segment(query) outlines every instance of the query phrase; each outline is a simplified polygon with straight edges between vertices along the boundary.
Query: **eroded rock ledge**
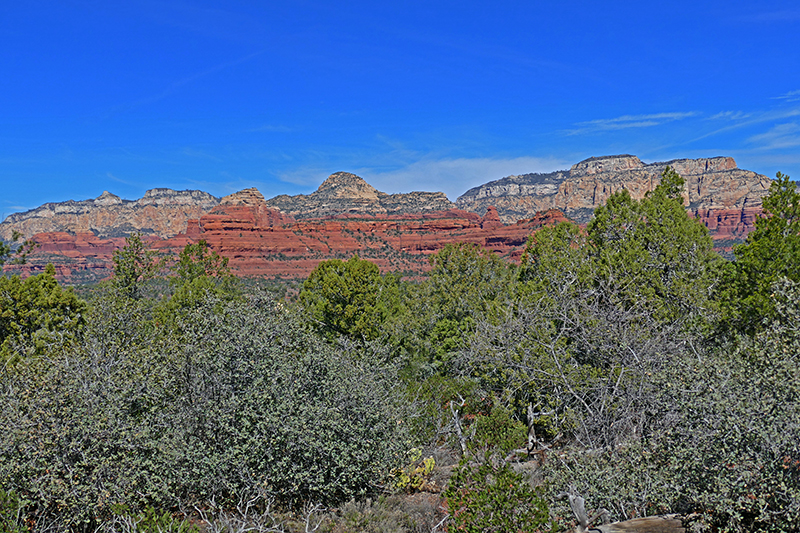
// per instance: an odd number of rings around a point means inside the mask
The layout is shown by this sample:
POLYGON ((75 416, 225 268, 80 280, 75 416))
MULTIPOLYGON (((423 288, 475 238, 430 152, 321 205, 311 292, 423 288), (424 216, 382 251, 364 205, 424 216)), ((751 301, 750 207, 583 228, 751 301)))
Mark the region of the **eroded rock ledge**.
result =
POLYGON ((134 232, 169 237, 185 231, 187 222, 191 218, 198 218, 219 203, 219 199, 205 192, 197 190, 177 191, 165 188, 147 190, 143 198, 134 201, 122 199, 118 196, 105 191, 95 199, 54 203, 47 203, 35 209, 10 215, 0 225, 0 239, 11 240, 13 230, 19 231, 26 238, 42 233, 63 232, 72 234, 91 233, 101 238, 124 237, 134 232))
POLYGON ((717 238, 740 239, 752 226, 754 220, 761 212, 762 199, 768 191, 771 181, 768 177, 746 170, 739 169, 732 157, 719 157, 696 159, 678 159, 670 161, 645 164, 637 157, 630 154, 589 158, 574 165, 568 170, 542 174, 536 173, 506 177, 471 189, 456 200, 458 208, 482 214, 491 206, 496 206, 501 220, 507 223, 530 217, 537 212, 555 208, 561 210, 570 218, 582 223, 588 222, 595 208, 605 202, 612 193, 626 188, 634 198, 640 199, 657 185, 666 166, 670 166, 686 180, 684 195, 687 208, 692 215, 702 220, 712 231, 720 233, 717 238))

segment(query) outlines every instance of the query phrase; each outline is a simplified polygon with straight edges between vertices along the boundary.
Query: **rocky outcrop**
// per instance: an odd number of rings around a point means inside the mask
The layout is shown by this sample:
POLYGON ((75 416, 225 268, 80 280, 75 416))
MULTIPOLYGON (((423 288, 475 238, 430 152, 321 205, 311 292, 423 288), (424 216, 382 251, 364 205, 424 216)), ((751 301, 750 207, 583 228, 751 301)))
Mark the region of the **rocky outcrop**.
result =
POLYGON ((169 237, 185 231, 187 222, 191 218, 198 218, 218 204, 220 200, 205 192, 194 190, 178 191, 162 188, 148 190, 143 198, 133 201, 123 199, 106 191, 95 199, 45 204, 35 209, 10 215, 0 225, 0 238, 10 240, 14 230, 18 231, 26 238, 42 233, 63 232, 74 234, 91 232, 101 238, 124 237, 133 232, 169 237))
MULTIPOLYGON (((167 239, 148 238, 151 247, 168 255, 175 255, 187 244, 205 240, 213 250, 227 257, 234 273, 240 276, 304 278, 324 259, 347 258, 355 254, 375 262, 384 271, 395 271, 414 276, 429 269, 428 257, 449 243, 470 242, 512 259, 518 259, 530 235, 542 226, 566 220, 561 212, 552 211, 508 225, 503 224, 492 208, 483 216, 456 209, 425 213, 397 215, 354 214, 323 218, 296 220, 264 205, 252 205, 233 199, 219 205, 203 216, 189 221, 186 232, 167 239)), ((27 265, 6 265, 6 270, 26 274, 39 273, 47 262, 54 263, 62 280, 75 283, 100 280, 111 275, 113 251, 125 244, 123 238, 103 239, 92 233, 73 233, 59 232, 33 236, 40 245, 29 258, 27 265)))
MULTIPOLYGON (((373 261, 383 270, 410 273, 421 273, 429 269, 428 257, 449 243, 472 242, 506 257, 518 258, 531 234, 541 226, 566 220, 562 213, 553 211, 505 226, 491 209, 485 217, 455 209, 425 213, 393 215, 351 214, 322 218, 296 220, 266 206, 222 204, 194 223, 190 223, 186 237, 195 241, 203 238, 217 252, 229 258, 231 266, 238 275, 299 278, 306 277, 320 261, 332 258, 346 258, 355 254, 373 261)), ((177 237, 164 242, 163 246, 174 249, 177 237)))
POLYGON ((224 197, 220 201, 220 205, 265 205, 265 200, 262 194, 255 188, 248 188, 224 197))
MULTIPOLYGON (((98 281, 107 277, 113 272, 112 259, 114 251, 124 246, 124 238, 101 238, 91 232, 68 233, 64 232, 51 232, 34 235, 37 246, 24 265, 5 265, 4 272, 26 276, 42 273, 48 263, 53 263, 58 278, 70 284, 89 283, 98 281)), ((147 240, 153 241, 153 236, 147 240)))
POLYGON ((456 206, 442 192, 416 192, 401 194, 387 194, 377 190, 357 175, 345 172, 337 172, 329 176, 313 194, 292 196, 281 195, 266 201, 266 205, 298 219, 327 217, 342 214, 358 214, 395 215, 411 213, 422 213, 452 209, 456 206))
POLYGON ((605 202, 612 193, 626 188, 634 198, 640 199, 657 185, 666 166, 670 166, 686 180, 684 196, 688 211, 705 223, 712 231, 717 239, 741 239, 753 226, 753 221, 761 212, 761 201, 768 191, 771 181, 768 177, 738 168, 733 158, 680 159, 664 162, 645 164, 637 157, 630 155, 595 157, 579 162, 567 170, 543 174, 527 174, 503 178, 469 190, 455 201, 459 208, 484 214, 490 206, 495 206, 501 219, 507 223, 530 217, 535 213, 549 209, 560 209, 570 218, 582 223, 588 222, 595 208, 605 202))
POLYGON ((543 225, 565 220, 588 221, 594 209, 623 187, 637 200, 655 187, 668 164, 686 179, 685 202, 689 213, 705 223, 721 249, 744 238, 761 214, 761 202, 771 183, 767 177, 738 168, 732 158, 684 159, 647 165, 633 155, 587 158, 566 171, 510 176, 467 191, 454 205, 441 193, 388 194, 378 191, 357 175, 341 172, 330 175, 313 194, 266 199, 253 187, 219 199, 201 191, 150 190, 141 200, 127 201, 107 192, 92 200, 46 204, 34 210, 9 216, 0 226, 0 237, 9 240, 13 228, 40 243, 25 266, 6 265, 5 270, 36 274, 48 262, 54 263, 61 278, 71 282, 86 282, 110 276, 113 251, 124 245, 124 237, 135 231, 143 232, 154 248, 173 255, 189 243, 207 240, 212 248, 228 258, 234 271, 242 276, 306 277, 321 260, 348 257, 355 253, 374 261, 383 269, 416 274, 428 269, 427 256, 454 242, 472 242, 512 259, 519 256, 530 234, 543 225))

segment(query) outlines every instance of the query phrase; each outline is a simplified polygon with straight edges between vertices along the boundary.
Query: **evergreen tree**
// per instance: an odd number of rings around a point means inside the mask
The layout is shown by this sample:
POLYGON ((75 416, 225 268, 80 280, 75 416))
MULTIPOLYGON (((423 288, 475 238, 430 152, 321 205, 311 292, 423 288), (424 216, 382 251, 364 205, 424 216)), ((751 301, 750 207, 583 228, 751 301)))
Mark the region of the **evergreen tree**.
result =
POLYGON ((22 237, 22 234, 16 231, 12 231, 12 243, 7 243, 0 241, 0 269, 12 255, 16 255, 11 262, 14 264, 24 264, 28 255, 31 253, 36 246, 35 242, 31 240, 25 240, 21 245, 17 246, 14 243, 22 237))
POLYGON ((126 238, 124 247, 113 252, 112 259, 114 266, 114 276, 112 283, 121 293, 130 298, 137 299, 141 297, 142 284, 148 280, 156 277, 163 267, 163 263, 158 257, 157 252, 148 248, 147 244, 143 241, 141 233, 135 233, 126 238))
POLYGON ((726 325, 736 331, 754 333, 762 330, 775 316, 775 304, 772 288, 779 279, 784 277, 796 282, 800 281, 800 194, 795 183, 779 172, 763 202, 764 216, 757 220, 755 230, 749 234, 745 243, 734 249, 736 261, 728 268, 720 295, 724 308, 726 325))
POLYGON ((320 262, 304 283, 298 298, 320 331, 329 336, 345 335, 358 339, 370 340, 378 337, 391 309, 397 302, 397 279, 392 275, 382 276, 376 264, 355 255, 346 262, 336 259, 320 262))
POLYGON ((55 278, 55 270, 52 264, 48 264, 44 273, 23 280, 18 276, 0 277, 0 360, 12 360, 22 355, 39 355, 47 352, 50 346, 71 342, 84 322, 86 304, 74 294, 72 288, 63 289, 55 278))

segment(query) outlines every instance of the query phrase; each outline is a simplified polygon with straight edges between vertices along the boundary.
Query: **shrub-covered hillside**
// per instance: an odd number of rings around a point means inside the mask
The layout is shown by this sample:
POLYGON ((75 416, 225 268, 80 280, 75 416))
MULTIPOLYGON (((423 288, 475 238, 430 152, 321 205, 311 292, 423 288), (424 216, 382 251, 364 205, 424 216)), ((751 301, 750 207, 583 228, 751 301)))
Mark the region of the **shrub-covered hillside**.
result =
MULTIPOLYGON (((230 276, 226 261, 202 242, 188 245, 177 259, 161 258, 134 235, 114 257, 115 277, 81 297, 56 282, 53 269, 27 279, 0 277, 0 531, 563 531, 588 525, 570 506, 580 494, 589 510, 613 521, 676 512, 688 531, 788 531, 800 529, 800 195, 788 177, 778 174, 756 229, 730 262, 716 255, 705 227, 687 216, 680 196, 682 178, 667 168, 658 187, 639 202, 624 191, 614 194, 585 228, 564 222, 532 234, 519 266, 472 245, 450 245, 432 257, 429 277, 412 283, 359 258, 321 262, 294 298, 285 298, 256 280, 245 283, 230 276)), ((12 246, 2 246, 2 260, 12 256, 12 246)))

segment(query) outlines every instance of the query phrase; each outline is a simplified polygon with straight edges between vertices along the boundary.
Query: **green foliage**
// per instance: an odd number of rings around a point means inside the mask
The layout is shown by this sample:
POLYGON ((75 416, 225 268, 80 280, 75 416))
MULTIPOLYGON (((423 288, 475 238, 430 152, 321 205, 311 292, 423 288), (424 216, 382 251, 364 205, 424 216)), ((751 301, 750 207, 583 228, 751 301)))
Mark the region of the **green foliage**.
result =
POLYGON ((113 513, 118 516, 113 520, 127 527, 129 533, 199 533, 199 528, 184 520, 176 520, 168 511, 160 511, 152 506, 147 505, 142 512, 136 513, 132 513, 127 505, 119 505, 113 507, 113 513))
POLYGON ((546 294, 550 290, 554 288, 553 283, 565 276, 572 277, 575 282, 587 283, 590 271, 585 271, 590 250, 586 241, 586 235, 578 225, 568 222, 562 222, 554 226, 545 226, 531 236, 521 257, 520 280, 534 285, 528 289, 546 294))
POLYGON ((340 514, 329 527, 322 530, 333 533, 428 533, 432 531, 436 531, 442 520, 437 498, 417 498, 411 499, 400 495, 396 495, 373 500, 368 498, 364 501, 350 501, 341 508, 340 514))
POLYGON ((37 245, 33 240, 25 240, 22 244, 18 246, 14 244, 23 235, 16 231, 13 231, 11 244, 0 241, 0 266, 1 268, 12 255, 15 255, 11 262, 13 264, 25 264, 27 257, 37 245))
POLYGON ((80 343, 39 357, 21 360, 12 372, 0 374, 2 411, 0 418, 0 483, 31 502, 29 519, 38 525, 55 522, 67 529, 93 529, 101 520, 110 518, 112 505, 123 502, 138 508, 145 498, 164 502, 169 491, 164 482, 168 466, 153 460, 164 450, 161 436, 165 430, 149 418, 159 409, 160 400, 157 385, 163 363, 144 352, 153 342, 152 331, 142 327, 141 302, 121 296, 118 301, 93 302, 80 343))
POLYGON ((443 495, 446 500, 451 517, 447 532, 491 533, 522 532, 539 533, 551 530, 548 505, 540 496, 523 474, 517 473, 507 463, 502 462, 498 465, 488 459, 476 465, 462 463, 455 470, 443 495))
POLYGON ((157 276, 163 267, 163 262, 159 258, 157 252, 148 248, 140 233, 135 233, 126 238, 125 245, 122 249, 115 250, 112 256, 112 260, 114 264, 114 275, 112 283, 124 296, 138 300, 142 295, 141 291, 143 283, 157 276))
POLYGON ((204 277, 210 277, 222 280, 232 277, 228 265, 228 258, 220 256, 216 251, 211 250, 206 240, 201 240, 197 243, 188 243, 180 253, 177 261, 172 270, 176 273, 175 283, 179 285, 204 277))
POLYGON ((510 410, 496 403, 488 414, 478 414, 475 419, 474 426, 474 435, 470 442, 470 448, 474 451, 480 451, 487 453, 495 450, 500 453, 501 457, 505 457, 510 451, 525 446, 528 430, 526 425, 512 418, 510 410))
POLYGON ((529 241, 520 270, 519 300, 478 325, 478 332, 459 359, 460 367, 513 409, 520 420, 531 404, 537 438, 562 434, 578 438, 587 447, 613 446, 628 439, 641 425, 644 411, 653 394, 646 377, 667 364, 673 349, 690 340, 716 317, 710 292, 719 274, 720 259, 714 252, 706 229, 687 215, 680 196, 684 181, 668 167, 659 186, 640 201, 633 200, 625 189, 613 194, 605 205, 597 209, 585 232, 568 222, 539 230, 529 241))
POLYGON ((726 324, 731 330, 752 333, 760 331, 775 317, 776 312, 771 290, 775 282, 782 277, 798 282, 800 278, 800 194, 795 183, 790 181, 789 177, 778 172, 776 180, 772 182, 769 193, 763 200, 764 216, 756 220, 755 230, 749 234, 745 243, 734 249, 736 260, 727 271, 720 297, 724 304, 726 324))
POLYGON ((176 477, 186 479, 186 491, 206 497, 239 493, 251 485, 260 486, 279 501, 292 505, 308 499, 329 504, 373 491, 376 483, 384 478, 407 445, 405 415, 399 396, 395 394, 392 369, 376 366, 370 357, 361 362, 361 354, 337 351, 304 330, 294 317, 274 308, 272 302, 252 301, 247 305, 230 302, 220 313, 207 306, 188 316, 182 324, 182 334, 171 347, 171 375, 176 377, 170 389, 182 392, 172 405, 176 417, 186 420, 182 456, 175 461, 176 477))
POLYGON ((429 304, 434 306, 447 318, 458 320, 488 310, 489 306, 504 292, 511 283, 515 273, 512 267, 492 252, 472 243, 458 243, 447 245, 429 259, 432 269, 427 280, 432 300, 429 304))
POLYGON ((293 506, 308 500, 332 504, 377 490, 411 444, 406 434, 408 413, 397 390, 394 370, 365 361, 355 348, 334 348, 307 331, 295 317, 277 307, 268 296, 223 301, 209 294, 203 304, 184 313, 170 329, 151 322, 147 303, 110 292, 94 303, 80 344, 45 357, 22 361, 13 372, 0 373, 0 428, 0 484, 32 502, 30 519, 38 523, 53 516, 70 529, 94 529, 122 504, 136 514, 148 508, 168 509, 211 501, 230 506, 242 495, 265 492, 282 505, 293 506))
POLYGON ((0 488, 0 533, 24 533, 28 529, 23 525, 24 515, 23 511, 24 503, 20 499, 18 495, 12 491, 6 491, 0 488))
POLYGON ((369 261, 360 259, 355 255, 346 262, 336 259, 320 262, 305 282, 299 296, 299 300, 320 331, 331 337, 342 335, 365 340, 376 339, 382 332, 382 327, 392 309, 397 303, 398 290, 396 277, 392 275, 382 276, 377 266, 369 261))
POLYGON ((174 290, 171 296, 157 305, 155 311, 158 320, 164 325, 174 325, 179 316, 203 305, 208 298, 213 296, 221 301, 238 297, 238 281, 231 273, 228 267, 228 258, 219 256, 217 252, 211 250, 206 241, 201 240, 195 244, 187 244, 179 255, 178 261, 169 269, 176 275, 169 280, 174 290))
POLYGON ((0 277, 0 361, 13 361, 22 356, 42 355, 58 346, 63 346, 74 341, 85 320, 86 304, 76 296, 71 288, 62 288, 56 279, 53 265, 48 265, 43 273, 23 280, 18 276, 0 277))
POLYGON ((668 320, 695 315, 710 306, 709 290, 719 275, 720 259, 713 250, 713 244, 706 228, 698 221, 687 215, 680 195, 684 187, 684 180, 668 166, 662 175, 660 184, 640 202, 633 201, 627 191, 623 190, 612 195, 604 206, 598 207, 586 230, 596 265, 597 278, 595 283, 612 287, 606 296, 621 305, 631 308, 635 306, 642 307, 658 320, 668 320))
POLYGON ((623 189, 611 195, 605 205, 598 207, 584 234, 576 225, 565 223, 541 229, 531 239, 523 256, 521 279, 529 283, 528 290, 545 297, 569 289, 574 296, 587 289, 610 305, 628 309, 638 309, 659 320, 668 320, 708 313, 710 288, 718 277, 721 260, 713 250, 712 242, 705 227, 687 215, 680 194, 684 187, 684 180, 668 166, 662 175, 660 184, 640 201, 633 200, 628 191, 623 189))
POLYGON ((475 329, 476 321, 489 315, 504 302, 513 288, 516 273, 515 268, 491 252, 471 243, 448 244, 430 258, 431 270, 426 280, 414 287, 409 287, 406 295, 407 311, 396 315, 390 322, 392 341, 414 372, 424 377, 437 373, 452 374, 451 359, 464 347, 475 329))
POLYGON ((627 190, 621 190, 611 195, 606 204, 597 208, 584 234, 576 225, 565 223, 541 229, 532 237, 524 253, 520 277, 528 283, 527 291, 538 297, 550 298, 554 293, 578 296, 582 292, 593 295, 608 305, 630 310, 636 309, 660 321, 665 321, 695 317, 708 318, 712 304, 709 297, 710 290, 720 274, 721 259, 713 250, 712 241, 703 225, 686 214, 680 194, 684 187, 684 180, 668 166, 662 175, 661 183, 640 201, 633 200, 627 190))
MULTIPOLYGON (((432 476, 434 458, 424 459, 418 443, 449 445, 483 461, 457 467, 445 493, 451 517, 449 531, 550 531, 551 519, 541 492, 500 459, 532 438, 533 446, 565 446, 542 471, 551 497, 574 484, 594 508, 606 507, 615 519, 665 512, 692 514, 694 531, 723 532, 795 530, 800 524, 800 290, 798 286, 798 193, 781 174, 764 206, 770 211, 738 253, 721 292, 733 334, 706 342, 720 303, 712 298, 721 267, 705 229, 686 215, 680 196, 684 181, 668 168, 659 187, 638 202, 623 190, 611 196, 585 230, 567 223, 541 229, 530 239, 519 269, 473 244, 450 245, 431 257, 432 272, 419 284, 403 283, 362 259, 323 261, 304 284, 296 307, 274 300, 252 282, 235 285, 225 260, 201 241, 183 249, 168 278, 156 278, 163 264, 136 234, 114 257, 116 276, 86 305, 56 283, 52 267, 39 277, 0 279, 2 355, 34 354, 0 370, 0 533, 54 525, 74 531, 191 531, 170 509, 229 510, 257 495, 264 527, 294 528, 269 513, 270 500, 287 513, 305 504, 336 505, 383 490, 419 491, 432 476)), ((395 497, 348 503, 324 525, 331 531, 429 531, 439 524, 434 498, 417 491, 402 506, 395 497)), ((552 501, 553 521, 569 527, 565 504, 552 501)))
POLYGON ((417 415, 410 421, 411 431, 419 442, 441 445, 453 438, 453 408, 457 411, 459 417, 469 416, 471 420, 484 406, 481 401, 481 396, 475 381, 469 378, 432 375, 418 382, 412 374, 404 377, 407 384, 406 394, 417 415))
POLYGON ((800 314, 800 289, 797 284, 785 280, 773 288, 780 319, 755 338, 742 338, 738 345, 698 357, 695 353, 674 352, 672 364, 651 377, 651 386, 659 394, 650 404, 640 440, 613 450, 562 457, 547 474, 553 493, 561 492, 570 484, 575 484, 594 506, 609 509, 616 520, 643 514, 678 512, 688 515, 695 513, 695 530, 727 532, 754 531, 773 532, 796 530, 800 524, 800 384, 800 332, 796 321, 800 314))
POLYGON ((392 471, 390 475, 391 483, 394 488, 398 490, 410 492, 421 490, 430 477, 435 467, 435 460, 432 456, 421 460, 422 452, 420 448, 414 448, 408 452, 409 464, 401 468, 397 468, 392 471))

